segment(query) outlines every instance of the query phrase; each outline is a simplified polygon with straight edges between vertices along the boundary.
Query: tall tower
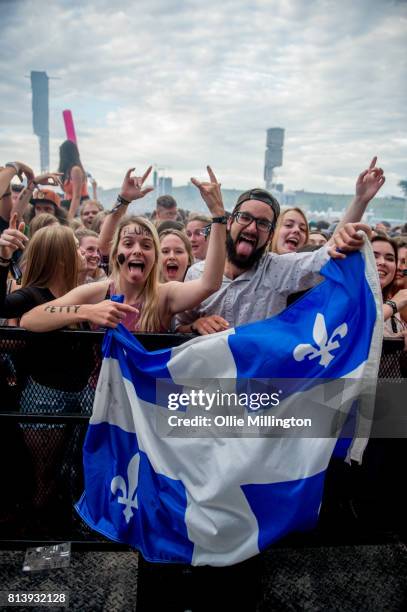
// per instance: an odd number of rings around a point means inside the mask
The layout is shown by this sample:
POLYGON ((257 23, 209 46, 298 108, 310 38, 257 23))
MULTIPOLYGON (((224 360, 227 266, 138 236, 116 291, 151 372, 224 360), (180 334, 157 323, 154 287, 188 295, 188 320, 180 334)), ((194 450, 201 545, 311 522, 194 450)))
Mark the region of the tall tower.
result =
POLYGON ((280 128, 269 128, 267 131, 266 150, 265 155, 264 178, 267 191, 271 189, 273 181, 273 176, 274 168, 277 167, 282 166, 283 159, 284 129, 280 128))
POLYGON ((33 132, 39 137, 40 153, 40 162, 41 172, 48 171, 49 167, 49 92, 48 77, 45 71, 31 71, 32 104, 33 124, 33 132))
POLYGON ((172 195, 173 189, 172 178, 170 177, 159 177, 158 182, 158 191, 160 196, 163 195, 172 195))

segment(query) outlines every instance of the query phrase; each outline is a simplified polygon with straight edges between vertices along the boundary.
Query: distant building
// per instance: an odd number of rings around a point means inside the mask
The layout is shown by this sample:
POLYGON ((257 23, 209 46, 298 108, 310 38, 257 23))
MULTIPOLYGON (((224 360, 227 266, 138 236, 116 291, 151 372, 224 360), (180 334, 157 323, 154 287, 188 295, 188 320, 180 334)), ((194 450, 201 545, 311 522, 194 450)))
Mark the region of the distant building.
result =
POLYGON ((264 175, 265 185, 267 190, 271 190, 273 183, 274 168, 282 166, 283 160, 284 133, 284 129, 280 128, 268 128, 267 133, 265 158, 264 175))
POLYGON ((173 182, 171 177, 159 177, 158 180, 158 194, 159 196, 164 195, 172 195, 173 189, 173 182))
POLYGON ((45 71, 31 71, 32 104, 33 130, 35 134, 39 137, 40 153, 40 162, 41 172, 45 172, 49 170, 49 92, 48 77, 45 71))

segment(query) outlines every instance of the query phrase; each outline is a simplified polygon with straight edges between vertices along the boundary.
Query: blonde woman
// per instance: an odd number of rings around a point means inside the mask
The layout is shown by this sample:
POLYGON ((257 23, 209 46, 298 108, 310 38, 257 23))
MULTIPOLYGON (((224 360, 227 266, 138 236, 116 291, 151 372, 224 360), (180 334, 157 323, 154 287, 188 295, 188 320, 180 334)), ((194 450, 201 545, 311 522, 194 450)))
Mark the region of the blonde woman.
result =
POLYGON ((299 208, 296 207, 288 209, 281 213, 278 219, 272 241, 271 251, 278 254, 284 254, 292 252, 296 252, 308 242, 309 236, 308 222, 303 211, 299 208))
MULTIPOLYGON (((212 170, 208 166, 209 182, 201 182, 196 179, 191 179, 194 185, 198 188, 212 215, 212 229, 205 269, 202 277, 186 284, 175 281, 159 284, 160 245, 156 229, 148 220, 141 217, 125 217, 116 228, 110 255, 112 270, 111 279, 78 287, 66 295, 44 306, 38 307, 25 315, 22 321, 22 326, 34 331, 48 331, 86 320, 100 326, 115 327, 121 322, 131 331, 157 332, 170 329, 171 319, 176 313, 192 308, 200 303, 221 286, 225 255, 226 218, 219 184, 212 170), (114 293, 124 295, 124 303, 118 303, 106 298, 114 293)), ((142 177, 131 177, 131 168, 126 175, 115 211, 125 207, 133 200, 142 197, 149 188, 143 188, 143 183, 149 172, 142 177)))
POLYGON ((23 233, 24 223, 20 223, 17 229, 17 215, 14 214, 9 227, 0 237, 0 316, 7 319, 23 317, 24 313, 38 305, 60 297, 77 286, 79 269, 84 262, 78 250, 78 244, 72 231, 69 227, 56 224, 39 229, 31 239, 24 255, 24 269, 21 288, 6 296, 6 288, 8 271, 12 255, 17 249, 24 250, 28 242, 27 238, 23 233))
POLYGON ((76 230, 75 235, 79 242, 80 251, 85 259, 86 265, 84 272, 85 279, 84 282, 86 283, 98 281, 106 278, 105 272, 100 268, 101 258, 99 247, 99 238, 98 233, 86 228, 76 230))
POLYGON ((181 231, 174 229, 168 229, 159 233, 159 238, 161 246, 161 278, 162 282, 176 281, 183 282, 188 269, 194 262, 191 245, 186 235, 181 231))

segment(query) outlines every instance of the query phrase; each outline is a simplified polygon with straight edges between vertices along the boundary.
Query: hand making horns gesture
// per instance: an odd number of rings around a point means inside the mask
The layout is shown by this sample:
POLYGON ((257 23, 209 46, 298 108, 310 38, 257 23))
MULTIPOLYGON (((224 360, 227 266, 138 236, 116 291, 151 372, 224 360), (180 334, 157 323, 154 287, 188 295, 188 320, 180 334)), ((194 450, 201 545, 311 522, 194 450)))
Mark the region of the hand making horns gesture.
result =
POLYGON ((201 196, 207 205, 213 217, 214 216, 220 216, 224 215, 224 209, 221 191, 221 185, 217 180, 215 175, 210 166, 207 166, 207 171, 211 182, 201 182, 195 178, 191 178, 191 182, 199 189, 201 196))
POLYGON ((145 181, 149 175, 152 169, 152 166, 149 166, 145 173, 140 177, 136 176, 132 177, 131 174, 136 168, 131 168, 127 171, 123 181, 121 189, 120 194, 124 199, 130 202, 137 199, 143 198, 149 192, 153 191, 153 187, 142 187, 145 181))

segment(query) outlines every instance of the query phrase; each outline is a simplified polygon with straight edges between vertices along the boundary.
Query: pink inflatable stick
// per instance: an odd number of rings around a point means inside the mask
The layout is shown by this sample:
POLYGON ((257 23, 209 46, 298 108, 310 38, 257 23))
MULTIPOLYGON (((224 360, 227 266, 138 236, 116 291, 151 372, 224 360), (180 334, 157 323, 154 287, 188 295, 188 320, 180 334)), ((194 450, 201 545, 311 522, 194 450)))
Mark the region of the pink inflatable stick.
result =
POLYGON ((77 144, 77 142, 75 130, 71 110, 64 110, 62 114, 63 114, 63 116, 65 127, 67 139, 77 144))

